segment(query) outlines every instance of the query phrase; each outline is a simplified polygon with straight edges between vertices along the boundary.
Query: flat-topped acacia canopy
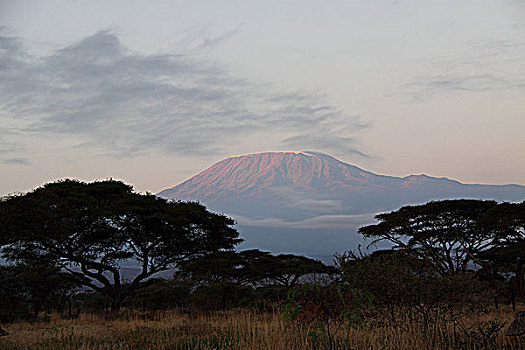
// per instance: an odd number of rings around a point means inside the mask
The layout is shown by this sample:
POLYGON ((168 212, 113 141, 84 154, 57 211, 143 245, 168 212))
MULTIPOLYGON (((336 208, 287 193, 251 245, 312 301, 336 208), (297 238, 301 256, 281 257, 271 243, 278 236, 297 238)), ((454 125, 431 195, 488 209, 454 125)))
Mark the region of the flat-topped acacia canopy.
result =
POLYGON ((78 277, 84 285, 107 294, 112 299, 112 310, 118 311, 125 297, 143 280, 159 272, 173 267, 186 260, 221 250, 231 249, 241 241, 236 230, 232 227, 235 223, 231 218, 211 212, 198 203, 168 201, 150 194, 135 193, 131 187, 119 181, 110 180, 88 183, 72 180, 64 180, 45 185, 29 193, 2 198, 0 202, 0 245, 3 257, 14 261, 22 259, 29 254, 47 255, 62 267, 78 277), (132 259, 141 265, 141 271, 124 289, 121 285, 120 262, 132 259))

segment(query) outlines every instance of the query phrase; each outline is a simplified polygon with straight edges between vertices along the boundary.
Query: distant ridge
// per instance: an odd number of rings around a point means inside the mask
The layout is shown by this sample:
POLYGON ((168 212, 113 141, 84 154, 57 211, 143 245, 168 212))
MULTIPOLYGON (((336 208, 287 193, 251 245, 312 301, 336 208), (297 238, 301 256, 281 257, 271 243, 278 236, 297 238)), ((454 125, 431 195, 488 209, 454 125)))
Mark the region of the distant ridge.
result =
MULTIPOLYGON (((294 151, 292 152, 271 152, 230 157, 221 161, 177 186, 160 192, 159 196, 172 199, 197 200, 209 205, 217 203, 233 203, 239 201, 261 199, 285 200, 288 206, 299 197, 322 199, 352 200, 356 196, 363 201, 368 196, 375 201, 365 200, 367 209, 389 207, 434 199, 467 197, 514 201, 525 200, 525 187, 517 185, 480 185, 464 184, 444 177, 438 178, 422 174, 399 177, 380 175, 364 170, 354 165, 348 164, 320 152, 306 151, 294 151)), ((353 203, 354 212, 359 212, 358 208, 365 204, 353 203)))
POLYGON ((157 195, 169 199, 192 200, 200 201, 213 210, 225 213, 237 219, 242 233, 248 229, 252 232, 263 230, 280 233, 289 230, 296 230, 297 234, 330 235, 331 232, 344 230, 355 239, 355 228, 360 225, 370 223, 374 213, 393 210, 405 205, 423 203, 433 200, 458 198, 491 199, 499 201, 525 201, 525 186, 515 185, 489 185, 465 184, 446 178, 437 178, 422 174, 403 177, 380 175, 343 162, 329 155, 314 151, 290 151, 286 152, 272 152, 235 156, 223 160, 176 186, 162 191, 157 195))

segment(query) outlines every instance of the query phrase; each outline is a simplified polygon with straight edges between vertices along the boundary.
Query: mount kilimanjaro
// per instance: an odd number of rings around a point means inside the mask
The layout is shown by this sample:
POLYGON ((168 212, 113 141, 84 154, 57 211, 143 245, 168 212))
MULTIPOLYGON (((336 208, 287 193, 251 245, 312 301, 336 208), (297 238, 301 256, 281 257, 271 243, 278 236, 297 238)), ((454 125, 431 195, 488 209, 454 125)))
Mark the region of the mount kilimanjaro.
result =
POLYGON ((296 152, 273 152, 231 157, 223 160, 175 187, 161 191, 158 195, 170 199, 199 201, 212 210, 224 213, 237 220, 239 230, 246 240, 245 245, 280 252, 289 251, 315 255, 323 255, 355 248, 360 239, 356 233, 358 226, 372 223, 375 213, 394 210, 405 205, 425 203, 432 200, 460 198, 489 199, 500 201, 525 201, 525 186, 513 185, 489 185, 465 184, 446 178, 437 178, 424 175, 413 175, 405 177, 378 175, 319 152, 300 151, 296 152))

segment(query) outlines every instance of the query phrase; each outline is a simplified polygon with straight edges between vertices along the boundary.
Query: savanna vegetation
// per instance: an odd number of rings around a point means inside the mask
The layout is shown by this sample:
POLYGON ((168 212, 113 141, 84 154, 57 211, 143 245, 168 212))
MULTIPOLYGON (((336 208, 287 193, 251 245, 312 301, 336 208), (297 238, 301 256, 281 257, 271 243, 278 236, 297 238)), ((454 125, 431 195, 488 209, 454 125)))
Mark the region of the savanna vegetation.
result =
POLYGON ((277 255, 255 249, 240 251, 234 249, 240 241, 232 219, 209 211, 199 203, 166 201, 150 194, 139 194, 118 180, 89 183, 67 180, 46 185, 29 193, 5 197, 0 200, 0 242, 3 263, 0 267, 0 322, 11 334, 0 338, 0 348, 20 349, 315 349, 519 349, 525 346, 523 337, 506 337, 504 333, 514 318, 514 312, 524 308, 525 203, 503 203, 475 200, 449 200, 404 207, 396 211, 377 215, 378 223, 360 228, 359 232, 373 243, 387 241, 392 248, 363 253, 360 249, 336 254, 333 266, 302 256, 290 254, 277 255), (124 265, 133 265, 137 272, 130 278, 122 274, 124 265), (158 272, 172 272, 171 278, 158 278, 158 272))

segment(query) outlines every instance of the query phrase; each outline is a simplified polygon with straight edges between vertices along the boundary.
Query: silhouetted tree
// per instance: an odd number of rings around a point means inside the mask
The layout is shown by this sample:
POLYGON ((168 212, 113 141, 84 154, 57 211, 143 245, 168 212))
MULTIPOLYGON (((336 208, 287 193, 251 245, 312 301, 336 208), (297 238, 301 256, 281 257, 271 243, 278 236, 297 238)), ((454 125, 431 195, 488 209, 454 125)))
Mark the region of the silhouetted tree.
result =
POLYGON ((28 311, 30 307, 28 303, 24 298, 19 288, 17 272, 14 266, 0 266, 0 323, 12 321, 17 318, 28 316, 28 311))
POLYGON ((18 279, 17 283, 20 291, 28 301, 32 310, 32 316, 36 318, 39 314, 45 304, 53 297, 58 297, 62 294, 67 292, 79 286, 78 281, 69 274, 61 271, 61 268, 57 266, 54 262, 36 257, 32 258, 27 258, 15 266, 15 272, 18 279))
POLYGON ((514 309, 516 308, 516 299, 523 299, 525 295, 524 280, 525 244, 525 202, 520 203, 502 203, 487 213, 481 222, 481 226, 485 230, 493 232, 498 238, 493 247, 476 255, 484 269, 490 269, 489 273, 495 274, 494 270, 498 271, 505 274, 513 274, 510 280, 510 291, 512 304, 514 309))
POLYGON ((240 242, 237 231, 232 226, 235 221, 225 216, 211 213, 201 204, 189 202, 170 202, 150 194, 140 194, 133 192, 132 187, 113 180, 88 183, 67 180, 45 185, 27 194, 5 197, 0 202, 0 244, 4 257, 15 261, 20 260, 30 254, 46 256, 77 277, 82 284, 107 294, 111 298, 112 311, 118 311, 124 299, 142 280, 187 260, 223 249, 230 249, 240 242), (125 289, 121 286, 120 263, 126 260, 134 260, 140 264, 140 272, 125 289))
POLYGON ((219 252, 190 261, 182 265, 178 275, 190 277, 202 283, 216 283, 222 281, 228 281, 237 286, 250 285, 254 286, 266 282, 283 286, 287 289, 293 287, 301 277, 307 275, 334 273, 334 267, 327 266, 321 262, 304 256, 290 254, 272 255, 267 252, 253 249, 239 252, 228 251, 224 252, 219 252))
POLYGON ((468 200, 443 200, 416 206, 406 206, 396 211, 376 215, 376 219, 381 221, 377 224, 361 227, 358 231, 365 237, 374 239, 374 242, 387 241, 394 243, 396 249, 408 249, 418 254, 423 258, 430 259, 441 275, 452 274, 459 272, 465 272, 473 260, 475 255, 492 247, 499 238, 498 233, 492 230, 485 230, 480 227, 480 221, 489 211, 497 206, 496 201, 468 200))
POLYGON ((11 317, 24 317, 31 309, 31 316, 36 318, 42 309, 46 304, 50 307, 50 299, 55 299, 77 287, 78 283, 67 273, 62 272, 60 268, 52 261, 36 256, 35 257, 27 258, 15 265, 7 266, 2 266, 0 270, 0 308, 11 317))
POLYGON ((328 266, 318 260, 312 259, 304 256, 291 254, 281 254, 279 255, 269 257, 266 267, 268 271, 269 279, 282 286, 287 289, 294 287, 301 277, 312 275, 334 274, 337 270, 332 266, 328 266))
POLYGON ((207 255, 181 264, 180 270, 175 275, 180 278, 191 279, 195 284, 200 285, 207 284, 207 285, 227 282, 237 286, 253 285, 260 281, 266 277, 266 269, 262 268, 265 265, 260 262, 265 261, 271 254, 255 249, 238 252, 232 251, 222 251, 207 255))
POLYGON ((177 307, 183 307, 188 303, 192 285, 186 281, 182 281, 173 279, 152 278, 142 282, 138 288, 132 293, 126 304, 130 304, 137 308, 144 310, 149 309, 160 310, 173 309, 177 307))
MULTIPOLYGON (((468 304, 467 301, 476 301, 473 297, 477 290, 478 282, 474 280, 472 274, 462 274, 440 275, 435 268, 430 260, 421 257, 409 250, 379 250, 367 255, 360 253, 348 252, 336 256, 336 265, 340 272, 340 279, 354 288, 369 291, 374 295, 374 303, 385 318, 394 324, 407 315, 413 315, 427 324, 432 310, 440 309, 445 310, 468 304)), ((485 297, 482 292, 481 298, 485 297)))
POLYGON ((193 300, 198 300, 201 307, 213 308, 231 306, 255 297, 254 290, 265 293, 271 291, 267 287, 278 293, 271 296, 279 295, 279 290, 292 288, 302 276, 325 274, 333 272, 334 268, 325 265, 319 261, 298 255, 286 254, 275 256, 263 251, 253 249, 239 252, 228 251, 218 252, 183 263, 180 268, 175 274, 176 279, 190 281, 194 285, 193 300))

